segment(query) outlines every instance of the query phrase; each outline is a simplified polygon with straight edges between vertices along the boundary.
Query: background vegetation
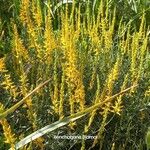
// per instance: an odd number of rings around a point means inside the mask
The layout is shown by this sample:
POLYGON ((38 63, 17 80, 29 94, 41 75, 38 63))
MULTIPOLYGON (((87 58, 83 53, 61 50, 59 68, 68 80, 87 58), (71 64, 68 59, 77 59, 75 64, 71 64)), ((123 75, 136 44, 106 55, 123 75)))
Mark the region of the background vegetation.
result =
POLYGON ((28 0, 1 0, 0 11, 0 90, 0 149, 17 149, 16 143, 28 135, 41 128, 56 121, 64 119, 68 116, 72 116, 85 111, 93 105, 105 103, 98 108, 94 108, 90 113, 79 119, 55 130, 37 139, 22 147, 22 149, 49 149, 53 150, 58 149, 83 149, 122 150, 128 149, 135 150, 142 150, 146 149, 145 137, 150 121, 149 117, 150 113, 150 33, 149 25, 150 23, 150 4, 148 0, 141 1, 139 0, 122 0, 118 1, 114 0, 75 0, 71 3, 56 1, 28 0), (54 135, 90 135, 97 136, 97 139, 89 140, 82 140, 54 139, 54 135), (136 87, 106 102, 104 101, 114 95, 123 91, 127 88, 132 86, 136 87), (23 100, 32 91, 32 95, 23 100), (37 86, 38 88, 34 91, 37 86))

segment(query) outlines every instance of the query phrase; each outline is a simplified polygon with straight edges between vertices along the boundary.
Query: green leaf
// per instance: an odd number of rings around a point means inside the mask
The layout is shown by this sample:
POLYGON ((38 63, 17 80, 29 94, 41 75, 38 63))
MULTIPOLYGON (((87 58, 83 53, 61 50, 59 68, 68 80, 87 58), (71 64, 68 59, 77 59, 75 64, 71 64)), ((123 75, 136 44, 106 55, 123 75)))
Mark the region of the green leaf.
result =
POLYGON ((146 139, 144 140, 146 140, 147 150, 149 150, 150 148, 150 127, 149 127, 146 135, 146 139))

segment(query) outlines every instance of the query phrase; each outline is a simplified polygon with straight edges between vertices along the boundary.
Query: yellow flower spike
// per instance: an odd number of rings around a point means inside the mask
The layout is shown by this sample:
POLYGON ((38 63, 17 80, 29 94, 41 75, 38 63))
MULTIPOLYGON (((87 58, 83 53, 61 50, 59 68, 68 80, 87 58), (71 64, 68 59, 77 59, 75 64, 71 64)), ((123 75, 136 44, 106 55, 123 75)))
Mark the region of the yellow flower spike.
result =
POLYGON ((112 145, 111 150, 115 150, 115 141, 112 145))
POLYGON ((38 29, 40 29, 42 24, 42 14, 40 6, 39 0, 37 1, 32 1, 32 8, 31 9, 32 13, 35 23, 36 24, 38 29))
MULTIPOLYGON (((11 144, 10 145, 12 149, 13 150, 15 150, 15 142, 16 140, 14 132, 13 134, 11 128, 9 124, 6 119, 1 119, 0 122, 1 126, 2 124, 3 129, 3 133, 5 137, 5 143, 11 144)), ((4 107, 0 102, 0 113, 3 112, 4 112, 4 107)))
POLYGON ((6 70, 5 65, 5 58, 0 58, 0 72, 6 72, 6 71, 5 68, 6 70))
POLYGON ((47 64, 50 64, 52 62, 52 58, 51 56, 53 51, 56 47, 57 43, 56 45, 56 39, 55 41, 54 34, 52 28, 52 23, 51 14, 49 10, 45 16, 45 23, 44 38, 44 46, 45 52, 44 59, 45 59, 47 64))
POLYGON ((70 122, 68 126, 69 126, 71 130, 75 130, 76 124, 77 126, 76 122, 70 122))
POLYGON ((118 57, 117 60, 109 74, 107 78, 106 85, 105 89, 104 90, 104 94, 106 91, 105 92, 106 88, 108 93, 107 94, 109 97, 111 95, 113 86, 115 82, 118 77, 119 73, 119 68, 122 62, 121 63, 121 58, 118 57))
POLYGON ((139 44, 138 39, 139 41, 138 37, 138 33, 134 33, 132 38, 131 51, 131 66, 130 70, 132 75, 132 81, 133 83, 135 79, 137 75, 138 70, 137 72, 137 58, 139 46, 139 44))
MULTIPOLYGON (((68 17, 68 16, 69 15, 65 14, 63 23, 61 39, 64 49, 64 54, 66 59, 64 71, 65 71, 66 80, 67 86, 68 84, 69 98, 70 110, 71 114, 74 113, 75 109, 75 103, 79 104, 80 106, 79 110, 80 109, 81 111, 84 107, 85 99, 85 94, 84 87, 82 79, 82 73, 76 68, 78 68, 77 63, 77 53, 75 43, 79 33, 75 31, 75 29, 71 26, 69 26, 68 17)), ((67 12, 67 7, 66 10, 67 12)))
MULTIPOLYGON (((89 120, 87 125, 85 125, 84 130, 85 135, 89 130, 92 123, 96 114, 96 110, 95 110, 91 112, 89 120)), ((100 90, 100 82, 98 74, 97 77, 97 88, 95 97, 94 104, 98 103, 99 102, 100 90)))
POLYGON ((14 83, 11 78, 10 74, 5 74, 4 77, 4 79, 1 84, 5 90, 7 90, 9 93, 13 98, 13 99, 17 99, 15 98, 17 97, 19 93, 17 88, 14 84, 14 83))
POLYGON ((140 63, 137 65, 139 66, 138 69, 136 80, 135 82, 138 82, 141 76, 143 69, 144 65, 143 67, 144 63, 144 56, 146 55, 148 43, 148 37, 147 35, 144 39, 144 40, 140 49, 140 63))
POLYGON ((102 115, 103 119, 101 123, 100 127, 98 131, 97 138, 95 138, 93 143, 92 146, 93 148, 97 143, 99 139, 100 141, 100 145, 102 145, 103 140, 102 140, 104 135, 103 134, 105 130, 105 126, 107 125, 107 119, 109 111, 109 109, 105 108, 103 112, 103 117, 102 115))
MULTIPOLYGON (((122 95, 120 95, 115 102, 114 106, 111 107, 114 108, 110 111, 117 114, 120 115, 121 115, 120 112, 121 112, 123 107, 122 104, 122 95)), ((124 81, 121 87, 121 90, 124 90, 126 86, 128 79, 129 75, 127 74, 124 79, 124 81)))
POLYGON ((117 100, 117 102, 116 100, 114 106, 112 106, 113 110, 113 112, 119 115, 122 115, 120 113, 123 107, 122 104, 121 100, 117 100))
POLYGON ((144 35, 145 29, 145 13, 143 13, 141 20, 141 22, 139 31, 138 35, 139 33, 139 39, 142 39, 145 34, 144 35))
POLYGON ((63 106, 64 104, 64 87, 65 81, 64 68, 63 69, 63 73, 61 79, 61 83, 60 92, 60 96, 59 109, 59 117, 61 120, 64 116, 63 112, 64 108, 63 106))
POLYGON ((26 49, 21 38, 20 38, 18 33, 16 24, 13 24, 13 38, 12 43, 13 47, 12 52, 15 57, 14 60, 15 58, 15 67, 16 67, 15 69, 19 71, 20 74, 20 70, 23 68, 21 68, 23 63, 23 61, 28 62, 30 61, 28 50, 26 49))
MULTIPOLYGON (((27 109, 27 117, 30 122, 32 125, 32 127, 33 131, 37 130, 37 115, 35 111, 33 109, 33 103, 31 97, 29 97, 25 100, 25 104, 22 106, 27 109)), ((21 94, 25 97, 28 93, 28 87, 29 89, 28 84, 28 80, 27 76, 24 72, 23 69, 20 76, 20 84, 21 84, 20 88, 21 94)), ((36 141, 33 142, 40 147, 43 147, 43 138, 39 138, 41 139, 37 139, 36 141)))
POLYGON ((150 86, 149 86, 145 93, 145 96, 148 96, 146 97, 150 96, 150 86))
POLYGON ((30 0, 21 0, 21 5, 19 6, 21 6, 20 10, 20 14, 19 17, 21 21, 23 24, 24 25, 28 24, 29 10, 30 0))
POLYGON ((58 80, 57 65, 57 56, 58 58, 57 53, 55 50, 55 54, 54 67, 53 75, 54 77, 53 76, 54 84, 54 91, 52 101, 52 105, 53 103, 55 113, 58 114, 59 112, 59 104, 58 100, 59 94, 58 84, 58 80))

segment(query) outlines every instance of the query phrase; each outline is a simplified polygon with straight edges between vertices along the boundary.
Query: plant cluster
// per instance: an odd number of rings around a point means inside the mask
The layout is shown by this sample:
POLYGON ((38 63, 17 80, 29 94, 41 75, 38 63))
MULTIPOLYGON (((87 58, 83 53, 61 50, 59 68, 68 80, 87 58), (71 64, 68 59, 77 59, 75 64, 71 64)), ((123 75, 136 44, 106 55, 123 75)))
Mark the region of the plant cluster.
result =
MULTIPOLYGON (((70 3, 62 3, 58 8, 54 1, 26 0, 14 1, 13 8, 13 16, 10 21, 10 52, 4 55, 0 59, 0 138, 0 149, 16 149, 20 148, 25 149, 73 149, 74 147, 82 150, 96 148, 107 150, 141 149, 145 149, 145 133, 150 123, 149 119, 150 89, 150 56, 149 45, 150 31, 147 22, 147 12, 139 6, 138 8, 131 7, 136 14, 140 11, 138 26, 133 26, 134 19, 128 22, 123 18, 117 16, 118 8, 113 1, 106 1, 102 0, 98 1, 74 1, 70 3), (52 137, 55 135, 90 135, 97 136, 97 138, 89 141, 84 139, 67 141, 67 139, 58 141, 52 137), (27 144, 17 143, 28 135, 49 124, 53 125, 49 127, 50 131, 45 131, 43 136, 39 136, 34 140, 30 140, 27 144), (63 122, 65 127, 61 127, 63 122), (54 5, 56 6, 53 10, 54 5)), ((2 21, 1 20, 0 31, 0 40, 4 35, 2 21)), ((6 47, 3 43, 1 47, 6 47)))

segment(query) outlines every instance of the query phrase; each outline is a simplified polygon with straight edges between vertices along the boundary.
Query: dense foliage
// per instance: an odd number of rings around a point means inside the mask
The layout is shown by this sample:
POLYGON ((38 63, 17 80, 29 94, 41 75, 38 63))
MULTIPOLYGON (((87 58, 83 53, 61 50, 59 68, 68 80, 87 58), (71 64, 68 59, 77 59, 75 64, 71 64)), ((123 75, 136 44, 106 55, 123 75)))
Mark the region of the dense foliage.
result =
POLYGON ((59 120, 57 126, 64 122, 67 124, 67 117, 71 118, 78 117, 75 121, 69 121, 68 125, 61 127, 56 127, 56 129, 30 142, 21 148, 25 149, 45 149, 49 150, 62 149, 83 149, 122 150, 128 149, 135 150, 144 150, 146 147, 145 136, 150 123, 149 114, 150 116, 150 30, 149 26, 150 22, 150 5, 148 1, 132 0, 120 0, 119 2, 115 0, 85 0, 69 2, 33 0, 8 0, 7 7, 5 7, 6 1, 1 0, 2 4, 0 7, 1 16, 0 21, 0 126, 0 149, 4 150, 9 148, 18 149, 18 142, 28 135, 49 124, 54 123, 59 120), (56 135, 80 136, 85 135, 97 136, 97 138, 88 140, 84 139, 76 139, 72 140, 66 139, 54 139, 56 135))

